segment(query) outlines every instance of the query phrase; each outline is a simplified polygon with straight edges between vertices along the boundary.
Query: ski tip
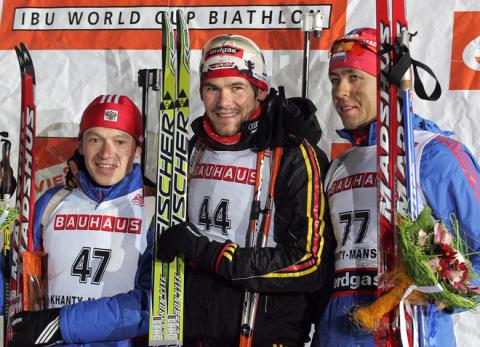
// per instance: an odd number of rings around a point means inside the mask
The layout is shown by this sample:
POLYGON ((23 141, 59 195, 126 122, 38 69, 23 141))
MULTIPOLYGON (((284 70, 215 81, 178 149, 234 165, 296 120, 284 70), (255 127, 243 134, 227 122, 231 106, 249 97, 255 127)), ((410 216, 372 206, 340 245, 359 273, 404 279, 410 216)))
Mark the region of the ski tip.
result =
POLYGON ((176 15, 177 17, 177 26, 180 26, 181 28, 188 29, 187 22, 187 18, 186 18, 184 13, 182 9, 177 9, 176 15))
POLYGON ((11 145, 11 141, 7 139, 1 139, 1 141, 0 141, 3 145, 3 150, 8 151, 10 151, 11 145))
POLYGON ((162 11, 162 27, 163 27, 167 28, 171 26, 169 18, 169 11, 162 11))
POLYGON ((176 13, 177 21, 177 26, 179 25, 183 27, 186 27, 186 18, 182 9, 177 9, 176 13))
POLYGON ((15 50, 19 63, 21 74, 22 75, 27 74, 31 76, 33 80, 33 84, 35 84, 35 75, 33 63, 30 53, 25 43, 21 42, 19 46, 15 46, 15 50))

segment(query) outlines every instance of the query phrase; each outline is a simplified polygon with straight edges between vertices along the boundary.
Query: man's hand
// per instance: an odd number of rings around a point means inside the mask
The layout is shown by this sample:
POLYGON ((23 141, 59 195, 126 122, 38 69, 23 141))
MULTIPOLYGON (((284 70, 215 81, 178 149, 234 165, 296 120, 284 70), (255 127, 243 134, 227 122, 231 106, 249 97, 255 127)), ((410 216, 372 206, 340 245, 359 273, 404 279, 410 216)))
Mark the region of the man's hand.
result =
POLYGON ((315 145, 319 142, 322 134, 322 131, 316 115, 317 108, 310 99, 299 97, 292 97, 287 99, 290 111, 289 116, 284 120, 286 133, 300 141, 304 139, 308 140, 310 144, 315 145))
POLYGON ((15 335, 8 346, 15 347, 49 346, 60 345, 63 341, 60 331, 59 320, 60 309, 57 308, 53 309, 32 312, 21 312, 13 316, 11 325, 15 335))
POLYGON ((192 224, 188 222, 182 222, 184 223, 177 224, 163 231, 157 243, 157 258, 164 261, 172 262, 176 255, 181 254, 185 255, 189 259, 195 261, 199 254, 198 254, 201 248, 199 243, 202 241, 208 243, 208 239, 204 236, 202 236, 196 227, 192 224))
POLYGON ((271 92, 263 105, 263 113, 260 119, 258 129, 255 135, 255 148, 258 150, 271 149, 283 146, 287 138, 294 139, 298 144, 305 139, 316 146, 321 136, 321 129, 315 114, 316 108, 310 100, 305 98, 297 97, 287 99, 284 97, 271 92))

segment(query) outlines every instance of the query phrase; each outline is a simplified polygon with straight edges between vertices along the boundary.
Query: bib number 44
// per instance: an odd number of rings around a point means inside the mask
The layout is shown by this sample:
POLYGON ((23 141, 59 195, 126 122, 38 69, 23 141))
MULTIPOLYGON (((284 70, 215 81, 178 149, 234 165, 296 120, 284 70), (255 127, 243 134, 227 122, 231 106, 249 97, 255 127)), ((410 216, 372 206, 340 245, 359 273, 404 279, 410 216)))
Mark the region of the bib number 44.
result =
POLYGON ((231 228, 231 221, 228 217, 229 200, 221 199, 215 208, 212 215, 210 212, 210 197, 206 196, 203 201, 200 208, 198 219, 198 224, 205 226, 205 231, 210 231, 213 226, 221 230, 223 235, 227 235, 227 230, 231 228))

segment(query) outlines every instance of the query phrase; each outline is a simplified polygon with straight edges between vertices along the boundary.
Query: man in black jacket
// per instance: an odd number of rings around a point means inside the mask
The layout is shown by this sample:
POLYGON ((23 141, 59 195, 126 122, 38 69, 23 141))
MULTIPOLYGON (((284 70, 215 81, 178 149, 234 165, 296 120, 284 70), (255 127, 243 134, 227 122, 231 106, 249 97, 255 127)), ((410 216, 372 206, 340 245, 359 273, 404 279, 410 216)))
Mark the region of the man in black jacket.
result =
POLYGON ((307 100, 297 98, 286 100, 280 96, 268 96, 268 84, 263 54, 254 42, 245 37, 237 35, 220 35, 209 40, 202 51, 200 90, 206 113, 192 123, 194 136, 190 161, 190 175, 188 199, 188 221, 164 231, 158 242, 158 258, 169 261, 178 253, 186 257, 184 338, 186 346, 238 346, 240 333, 243 298, 245 289, 260 293, 254 335, 254 346, 302 346, 308 339, 312 306, 309 301, 310 294, 325 287, 329 283, 334 243, 322 183, 327 163, 325 154, 304 138, 306 130, 301 125, 315 118, 313 105, 307 100), (265 248, 246 247, 256 176, 263 177, 261 199, 263 207, 268 189, 273 148, 280 145, 284 148, 276 183, 273 216, 265 248), (266 153, 263 167, 256 164, 258 156, 266 153), (305 117, 302 111, 312 112, 305 117))

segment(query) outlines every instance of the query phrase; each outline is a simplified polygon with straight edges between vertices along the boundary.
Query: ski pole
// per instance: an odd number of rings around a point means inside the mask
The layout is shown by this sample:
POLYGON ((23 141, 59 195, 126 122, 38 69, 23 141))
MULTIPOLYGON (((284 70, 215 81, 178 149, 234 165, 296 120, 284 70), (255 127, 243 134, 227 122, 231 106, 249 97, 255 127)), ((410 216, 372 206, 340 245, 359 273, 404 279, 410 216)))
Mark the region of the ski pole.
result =
POLYGON ((323 15, 319 12, 314 13, 310 12, 302 15, 301 22, 302 29, 301 29, 304 33, 303 56, 302 84, 302 97, 308 97, 309 72, 310 56, 310 43, 311 33, 313 30, 315 38, 320 38, 322 27, 323 15))
MULTIPOLYGON (((1 181, 0 198, 5 201, 8 202, 14 193, 16 187, 16 183, 10 163, 10 156, 11 142, 6 139, 2 139, 3 144, 2 147, 2 158, 0 162, 0 175, 1 181)), ((6 322, 5 317, 8 317, 10 292, 10 285, 9 281, 10 277, 10 225, 4 228, 3 239, 3 274, 6 280, 4 282, 4 312, 1 318, 1 331, 2 331, 0 344, 3 346, 6 328, 6 322)), ((8 137, 8 133, 1 132, 2 136, 8 137)))
MULTIPOLYGON (((276 126, 273 130, 272 140, 273 154, 270 158, 270 177, 268 191, 263 211, 260 208, 260 198, 262 178, 261 177, 265 153, 262 151, 257 154, 257 172, 251 211, 249 228, 247 234, 247 246, 252 247, 265 248, 267 244, 271 221, 272 209, 274 202, 276 182, 280 167, 281 158, 283 154, 283 141, 284 135, 283 122, 276 122, 276 126), (260 229, 255 239, 255 232, 260 213, 263 213, 260 229)), ((251 347, 253 342, 253 336, 257 309, 259 298, 259 293, 248 290, 245 290, 244 303, 242 314, 242 321, 239 347, 251 347)), ((283 87, 279 87, 280 96, 284 99, 285 95, 283 87)))
MULTIPOLYGON (((10 159, 11 141, 2 138, 3 145, 2 146, 2 158, 0 164, 1 181, 0 198, 8 202, 11 197, 14 193, 16 188, 16 181, 13 175, 13 171, 10 165, 10 159)), ((6 227, 4 233, 4 248, 3 252, 4 256, 4 274, 8 279, 10 270, 9 263, 10 238, 10 228, 6 227)), ((5 282, 7 285, 8 281, 5 282)))
MULTIPOLYGON (((281 157, 283 153, 283 147, 278 147, 274 149, 272 163, 273 164, 270 181, 268 194, 264 210, 263 209, 264 214, 258 236, 258 241, 256 245, 261 248, 266 247, 269 233, 271 218, 271 214, 274 198, 275 183, 277 178, 280 166, 281 157)), ((242 331, 240 341, 240 347, 252 347, 254 326, 255 322, 259 298, 259 292, 251 292, 247 290, 245 293, 245 298, 244 305, 246 305, 249 299, 248 310, 249 314, 248 319, 242 322, 242 331), (244 331, 249 333, 244 335, 244 331)))
MULTIPOLYGON (((254 195, 251 206, 249 223, 247 233, 246 246, 252 248, 256 246, 256 237, 255 237, 259 216, 261 212, 260 203, 263 177, 262 176, 263 169, 265 158, 265 151, 259 151, 257 154, 255 183, 254 188, 254 195)), ((244 295, 239 347, 252 347, 253 335, 256 312, 257 307, 258 295, 246 288, 244 295)))
POLYGON ((142 113, 143 127, 144 147, 142 151, 141 160, 141 165, 143 172, 143 174, 146 178, 146 173, 147 165, 146 161, 147 155, 147 139, 149 99, 149 92, 150 88, 154 91, 159 91, 161 82, 161 69, 139 69, 138 72, 138 86, 142 88, 142 113))
MULTIPOLYGON (((406 168, 406 173, 408 205, 408 212, 412 220, 416 220, 419 214, 418 203, 418 195, 416 177, 416 158, 414 150, 413 115, 413 104, 412 73, 410 65, 400 81, 400 89, 402 94, 403 110, 402 115, 404 119, 406 168)), ((418 324, 413 324, 414 346, 418 342, 420 347, 427 345, 425 328, 426 318, 426 314, 422 305, 415 305, 413 308, 413 314, 418 324)), ((400 47, 405 47, 408 51, 410 35, 405 28, 400 33, 399 39, 400 47)), ((402 340, 407 342, 408 338, 404 334, 404 330, 401 330, 402 340)))

